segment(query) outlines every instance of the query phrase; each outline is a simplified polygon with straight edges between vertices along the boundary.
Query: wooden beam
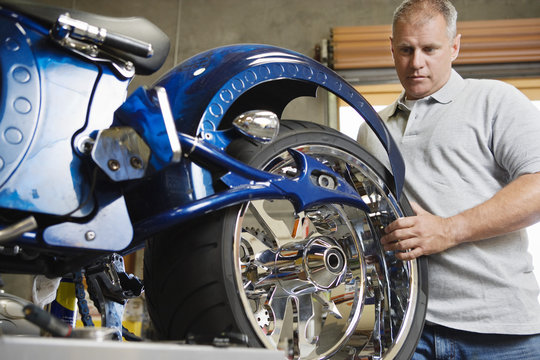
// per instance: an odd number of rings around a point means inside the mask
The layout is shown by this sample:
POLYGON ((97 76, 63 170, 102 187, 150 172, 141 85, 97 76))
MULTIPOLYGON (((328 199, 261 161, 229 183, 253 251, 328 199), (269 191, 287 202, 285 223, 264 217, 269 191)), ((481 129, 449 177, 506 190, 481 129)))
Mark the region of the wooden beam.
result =
MULTIPOLYGON (((532 18, 530 19, 514 19, 471 21, 457 22, 458 33, 462 34, 460 54, 454 64, 480 64, 536 62, 540 61, 540 18, 532 18)), ((332 56, 331 66, 337 70, 393 67, 389 38, 391 34, 391 25, 377 25, 375 26, 360 26, 336 27, 331 30, 331 50, 332 56)))

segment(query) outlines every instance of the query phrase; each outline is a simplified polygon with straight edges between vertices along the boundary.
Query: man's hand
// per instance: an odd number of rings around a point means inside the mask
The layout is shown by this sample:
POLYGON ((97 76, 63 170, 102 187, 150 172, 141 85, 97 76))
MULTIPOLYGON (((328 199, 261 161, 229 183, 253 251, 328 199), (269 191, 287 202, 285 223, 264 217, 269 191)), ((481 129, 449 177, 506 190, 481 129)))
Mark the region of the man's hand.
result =
POLYGON ((455 238, 455 233, 452 218, 443 218, 432 214, 423 209, 419 204, 413 202, 411 205, 416 216, 406 217, 397 219, 385 228, 386 234, 380 239, 386 251, 396 251, 396 258, 403 260, 411 260, 422 255, 427 255, 441 252, 458 244, 458 242, 455 238))
POLYGON ((415 203, 411 203, 416 216, 401 218, 396 220, 385 228, 386 234, 380 239, 386 251, 396 251, 396 257, 402 260, 410 260, 420 256, 438 253, 464 242, 478 241, 487 239, 526 227, 540 221, 540 172, 521 175, 494 195, 491 199, 451 217, 445 218, 431 214, 415 203))

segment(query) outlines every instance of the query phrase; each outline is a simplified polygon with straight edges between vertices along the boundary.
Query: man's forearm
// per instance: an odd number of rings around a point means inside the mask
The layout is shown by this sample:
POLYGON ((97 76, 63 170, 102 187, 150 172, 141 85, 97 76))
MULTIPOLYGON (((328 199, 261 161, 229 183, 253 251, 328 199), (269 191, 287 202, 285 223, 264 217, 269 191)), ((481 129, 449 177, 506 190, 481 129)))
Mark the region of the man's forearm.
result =
POLYGON ((540 220, 540 173, 535 173, 521 176, 502 189, 490 199, 479 205, 449 218, 446 219, 450 223, 454 233, 453 235, 456 243, 468 242, 480 240, 511 232, 533 224, 540 220))

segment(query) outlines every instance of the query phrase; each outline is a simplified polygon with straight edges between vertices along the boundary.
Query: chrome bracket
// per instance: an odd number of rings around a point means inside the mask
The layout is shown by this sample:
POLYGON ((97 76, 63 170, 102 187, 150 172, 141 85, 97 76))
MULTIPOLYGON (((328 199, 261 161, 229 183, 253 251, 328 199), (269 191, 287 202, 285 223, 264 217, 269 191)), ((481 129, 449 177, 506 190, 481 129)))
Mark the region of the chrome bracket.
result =
POLYGON ((171 162, 176 163, 180 162, 182 155, 182 151, 175 124, 174 119, 168 98, 165 88, 161 87, 155 87, 154 89, 162 115, 168 139, 172 152, 172 157, 171 162))
POLYGON ((92 158, 99 167, 114 181, 121 181, 134 179, 138 179, 144 177, 148 165, 151 152, 149 147, 133 128, 129 127, 113 127, 99 132, 91 153, 92 158))

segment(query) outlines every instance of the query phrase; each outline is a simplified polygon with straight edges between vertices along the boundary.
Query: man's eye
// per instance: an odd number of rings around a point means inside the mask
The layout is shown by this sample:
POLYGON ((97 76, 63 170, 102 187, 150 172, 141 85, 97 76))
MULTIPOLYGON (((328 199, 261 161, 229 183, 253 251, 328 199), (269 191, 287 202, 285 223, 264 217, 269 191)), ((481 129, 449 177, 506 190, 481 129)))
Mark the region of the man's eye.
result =
POLYGON ((429 47, 425 48, 424 47, 424 52, 429 53, 433 53, 435 50, 435 48, 429 47))
POLYGON ((413 50, 410 48, 401 48, 400 51, 402 54, 408 55, 413 53, 413 50))

